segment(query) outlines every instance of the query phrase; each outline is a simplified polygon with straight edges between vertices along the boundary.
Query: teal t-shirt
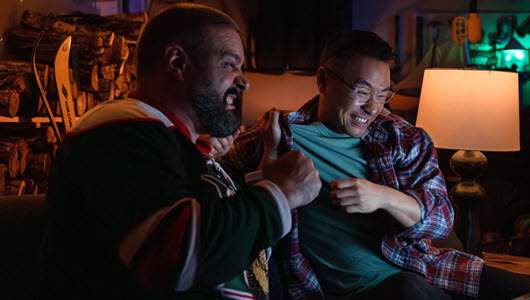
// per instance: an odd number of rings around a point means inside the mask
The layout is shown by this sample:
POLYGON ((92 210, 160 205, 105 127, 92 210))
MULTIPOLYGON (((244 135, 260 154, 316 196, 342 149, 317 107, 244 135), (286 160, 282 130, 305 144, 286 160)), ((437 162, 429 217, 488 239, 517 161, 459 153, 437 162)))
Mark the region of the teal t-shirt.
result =
POLYGON ((369 171, 361 149, 361 139, 335 133, 319 122, 308 125, 292 124, 292 128, 294 140, 293 148, 303 151, 305 155, 312 159, 322 181, 322 188, 317 199, 307 206, 299 209, 299 239, 302 252, 311 264, 326 294, 348 294, 353 296, 361 294, 390 276, 399 272, 399 268, 384 258, 381 251, 381 247, 383 235, 388 229, 388 215, 381 210, 370 214, 349 214, 342 211, 336 206, 332 205, 329 197, 330 187, 330 181, 339 179, 356 178, 367 178, 369 171))

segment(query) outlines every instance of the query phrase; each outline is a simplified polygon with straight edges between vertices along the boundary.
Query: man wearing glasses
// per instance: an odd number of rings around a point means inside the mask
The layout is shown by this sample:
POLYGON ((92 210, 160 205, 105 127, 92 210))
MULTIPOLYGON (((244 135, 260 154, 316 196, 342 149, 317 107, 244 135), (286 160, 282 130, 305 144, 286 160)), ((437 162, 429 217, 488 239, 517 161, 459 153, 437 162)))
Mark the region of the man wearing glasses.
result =
MULTIPOLYGON (((269 159, 274 159, 296 148, 312 159, 322 181, 322 187, 316 200, 309 205, 293 210, 293 229, 275 250, 286 292, 293 299, 356 299, 444 299, 479 296, 479 287, 484 261, 478 257, 451 249, 438 249, 431 246, 430 240, 446 237, 452 229, 454 215, 432 141, 422 129, 414 127, 398 116, 392 114, 383 107, 394 94, 390 87, 390 63, 394 57, 391 46, 372 32, 354 30, 332 37, 321 54, 320 65, 316 76, 319 94, 296 112, 271 110, 258 119, 258 127, 247 131, 238 138, 228 153, 220 159, 221 164, 235 178, 266 165, 269 159)), ((488 295, 487 287, 480 286, 480 297, 488 295)))

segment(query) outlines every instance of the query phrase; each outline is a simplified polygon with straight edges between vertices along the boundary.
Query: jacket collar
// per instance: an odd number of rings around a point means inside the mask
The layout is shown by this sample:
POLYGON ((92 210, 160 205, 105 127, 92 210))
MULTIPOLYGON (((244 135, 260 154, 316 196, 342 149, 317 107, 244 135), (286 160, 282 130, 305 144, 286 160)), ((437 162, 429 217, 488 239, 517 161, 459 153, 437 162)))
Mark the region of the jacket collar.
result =
MULTIPOLYGON (((185 126, 183 122, 170 112, 163 106, 158 103, 154 102, 143 96, 134 92, 130 92, 126 97, 129 98, 135 99, 145 103, 153 107, 161 112, 174 124, 174 128, 178 129, 180 131, 191 141, 191 135, 189 129, 185 126)), ((196 140, 195 146, 201 153, 205 154, 209 154, 211 151, 211 146, 207 143, 199 139, 196 140)))

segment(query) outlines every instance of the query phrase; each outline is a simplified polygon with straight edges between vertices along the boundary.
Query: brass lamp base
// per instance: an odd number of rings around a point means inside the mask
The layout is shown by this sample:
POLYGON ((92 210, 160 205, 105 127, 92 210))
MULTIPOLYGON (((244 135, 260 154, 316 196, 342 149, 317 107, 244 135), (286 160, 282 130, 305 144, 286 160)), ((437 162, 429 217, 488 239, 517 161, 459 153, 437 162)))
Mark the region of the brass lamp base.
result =
POLYGON ((457 213, 455 225, 455 230, 463 245, 466 252, 479 256, 481 256, 480 241, 481 237, 480 233, 478 203, 486 198, 486 193, 482 186, 476 182, 476 179, 487 167, 488 162, 486 156, 479 151, 463 150, 459 150, 451 157, 450 164, 452 170, 461 177, 461 181, 454 186, 450 192, 450 196, 456 207, 457 213))

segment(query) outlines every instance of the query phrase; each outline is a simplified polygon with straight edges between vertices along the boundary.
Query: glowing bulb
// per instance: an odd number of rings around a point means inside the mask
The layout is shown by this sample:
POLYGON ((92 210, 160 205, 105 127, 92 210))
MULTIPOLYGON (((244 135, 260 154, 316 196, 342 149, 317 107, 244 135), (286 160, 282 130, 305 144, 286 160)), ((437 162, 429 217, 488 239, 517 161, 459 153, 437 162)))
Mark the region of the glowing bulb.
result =
POLYGON ((519 51, 515 52, 515 57, 520 60, 522 60, 524 57, 524 53, 522 51, 519 51))
POLYGON ((510 61, 512 58, 513 57, 509 54, 507 55, 506 55, 505 59, 506 61, 510 61))

